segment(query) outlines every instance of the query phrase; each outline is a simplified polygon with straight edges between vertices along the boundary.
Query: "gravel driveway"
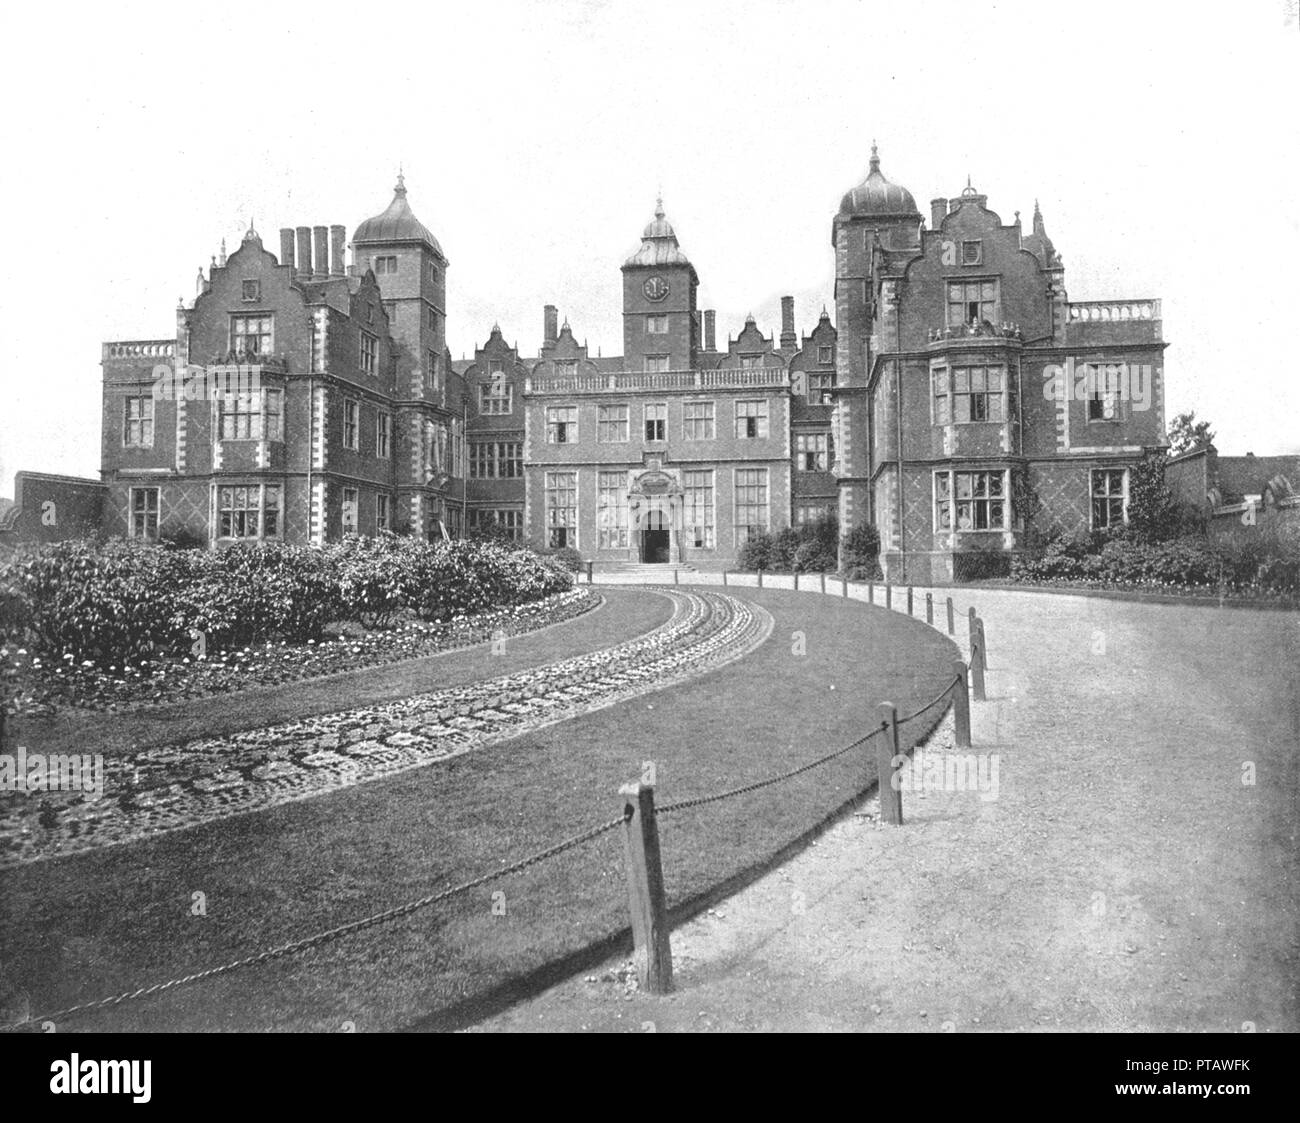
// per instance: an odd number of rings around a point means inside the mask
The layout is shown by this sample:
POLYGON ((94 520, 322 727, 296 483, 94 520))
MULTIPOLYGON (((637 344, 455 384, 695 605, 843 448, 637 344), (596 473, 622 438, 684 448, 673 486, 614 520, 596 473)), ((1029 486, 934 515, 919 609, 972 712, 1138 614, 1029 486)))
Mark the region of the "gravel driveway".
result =
MULTIPOLYGON (((1121 1030, 1296 1031, 1300 948, 1297 921, 1297 803, 1300 786, 1300 617, 1293 613, 1123 602, 1098 598, 958 589, 958 611, 975 602, 984 618, 991 652, 987 702, 973 706, 974 753, 999 756, 996 790, 904 792, 905 827, 880 828, 871 802, 790 862, 672 934, 677 993, 659 1000, 631 991, 618 964, 567 982, 483 1025, 481 1029, 786 1030, 1121 1030)), ((930 747, 936 754, 949 746, 942 727, 930 747)))

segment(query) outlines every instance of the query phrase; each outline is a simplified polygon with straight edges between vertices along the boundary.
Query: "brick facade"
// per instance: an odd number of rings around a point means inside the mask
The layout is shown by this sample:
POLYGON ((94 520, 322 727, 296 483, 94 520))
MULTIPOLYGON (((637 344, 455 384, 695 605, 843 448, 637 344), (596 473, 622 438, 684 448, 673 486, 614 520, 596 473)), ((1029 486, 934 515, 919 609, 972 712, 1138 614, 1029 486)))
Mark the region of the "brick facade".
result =
POLYGON ((846 194, 832 223, 834 318, 825 309, 810 335, 797 334, 792 299, 783 298, 779 340, 750 320, 719 349, 713 311, 698 309, 699 278, 659 205, 622 270, 624 355, 594 358, 548 304, 537 356, 527 358, 494 327, 471 361, 453 363, 446 351, 446 259, 435 237, 414 218, 400 177, 389 208, 354 231, 352 266, 343 266, 343 227, 281 229, 278 259, 251 229, 236 252, 213 263, 192 305, 177 309, 174 339, 104 344, 102 527, 114 534, 184 534, 213 545, 265 537, 317 542, 384 529, 432 536, 494 525, 541 549, 567 544, 596 560, 732 561, 747 534, 837 512, 843 534, 864 521, 879 529, 886 572, 897 581, 960 578, 972 563, 1002 567, 1032 532, 1084 529, 1125 517, 1128 471, 1147 449, 1164 445, 1163 343, 1158 300, 1070 303, 1063 268, 1036 205, 1031 231, 1001 219, 974 188, 932 202, 927 223, 907 190, 887 181, 873 152, 868 178, 846 194), (201 394, 157 394, 160 375, 231 365, 257 369, 258 390, 236 407, 201 394))

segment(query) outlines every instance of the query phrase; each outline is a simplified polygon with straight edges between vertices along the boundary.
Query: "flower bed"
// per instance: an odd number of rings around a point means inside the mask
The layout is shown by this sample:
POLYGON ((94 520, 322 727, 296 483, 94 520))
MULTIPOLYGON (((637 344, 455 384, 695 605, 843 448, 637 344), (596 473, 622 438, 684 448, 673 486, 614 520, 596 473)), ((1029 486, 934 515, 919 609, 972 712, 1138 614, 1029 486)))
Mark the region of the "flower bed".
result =
POLYGON ((595 607, 600 598, 587 589, 573 589, 520 605, 505 606, 432 623, 411 618, 383 630, 346 629, 301 643, 275 640, 147 662, 112 664, 105 668, 67 653, 49 658, 24 645, 0 646, 0 665, 14 682, 9 713, 41 714, 68 705, 97 710, 130 710, 181 700, 304 679, 435 654, 496 639, 502 639, 573 618, 595 607))
POLYGON ((1187 536, 1167 541, 1149 541, 1122 532, 1096 541, 1083 536, 1055 536, 1039 551, 1014 558, 1010 582, 1037 586, 1145 592, 1170 595, 1241 600, 1269 600, 1281 603, 1294 602, 1300 589, 1300 561, 1294 544, 1264 536, 1240 541, 1187 536))

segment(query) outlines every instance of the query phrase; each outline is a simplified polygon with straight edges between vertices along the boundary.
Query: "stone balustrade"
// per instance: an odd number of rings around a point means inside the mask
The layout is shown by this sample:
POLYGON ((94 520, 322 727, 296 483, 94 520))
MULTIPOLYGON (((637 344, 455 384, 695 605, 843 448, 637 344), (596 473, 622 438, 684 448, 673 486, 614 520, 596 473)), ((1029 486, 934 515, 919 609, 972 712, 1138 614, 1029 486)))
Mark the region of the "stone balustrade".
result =
POLYGON ((1068 303, 1068 317, 1071 322, 1100 322, 1155 321, 1161 319, 1161 301, 1153 299, 1136 299, 1138 300, 1073 302, 1068 303))

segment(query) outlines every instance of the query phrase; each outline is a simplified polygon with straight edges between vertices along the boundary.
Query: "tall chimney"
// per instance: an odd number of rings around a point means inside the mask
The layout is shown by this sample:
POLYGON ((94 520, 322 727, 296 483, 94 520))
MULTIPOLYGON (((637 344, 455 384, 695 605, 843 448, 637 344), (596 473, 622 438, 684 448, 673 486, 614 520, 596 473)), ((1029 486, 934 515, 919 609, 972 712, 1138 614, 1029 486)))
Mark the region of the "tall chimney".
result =
POLYGON ((294 267, 294 230, 290 228, 280 228, 280 264, 294 267))
POLYGON ((716 352, 716 310, 709 309, 704 311, 704 350, 708 352, 716 352))
POLYGON ((315 226, 313 230, 314 238, 314 255, 312 275, 312 280, 324 280, 328 275, 329 271, 328 256, 329 234, 327 226, 315 226))
POLYGON ((554 345, 558 337, 558 311, 555 305, 547 304, 544 308, 544 335, 543 346, 549 346, 554 345))
POLYGON ((936 198, 931 200, 931 229, 937 231, 948 212, 948 200, 945 198, 936 198))
POLYGON ((794 307, 794 301, 793 296, 788 295, 781 298, 782 328, 780 339, 780 349, 785 350, 798 350, 798 338, 795 330, 794 307))
POLYGON ((331 238, 330 271, 331 276, 343 276, 345 272, 345 257, 346 231, 343 225, 331 225, 329 229, 331 238))
POLYGON ((309 279, 312 271, 312 256, 311 233, 310 227, 301 226, 296 228, 297 244, 297 254, 295 266, 295 277, 302 279, 309 279))

